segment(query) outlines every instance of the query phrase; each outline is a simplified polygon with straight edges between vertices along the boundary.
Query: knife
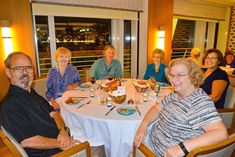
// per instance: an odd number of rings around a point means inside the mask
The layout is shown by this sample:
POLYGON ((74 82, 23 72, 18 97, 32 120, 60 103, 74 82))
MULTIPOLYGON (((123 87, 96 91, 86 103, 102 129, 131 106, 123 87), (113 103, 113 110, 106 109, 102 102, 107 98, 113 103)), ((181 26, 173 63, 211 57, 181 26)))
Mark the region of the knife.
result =
POLYGON ((87 98, 89 97, 81 96, 76 96, 72 97, 68 97, 71 98, 87 98))
POLYGON ((135 106, 135 108, 138 112, 141 117, 141 113, 138 107, 139 106, 135 106))
POLYGON ((113 106, 105 115, 106 116, 117 106, 113 106))
POLYGON ((87 104, 90 104, 91 100, 89 100, 89 101, 77 107, 77 109, 78 109, 87 104))

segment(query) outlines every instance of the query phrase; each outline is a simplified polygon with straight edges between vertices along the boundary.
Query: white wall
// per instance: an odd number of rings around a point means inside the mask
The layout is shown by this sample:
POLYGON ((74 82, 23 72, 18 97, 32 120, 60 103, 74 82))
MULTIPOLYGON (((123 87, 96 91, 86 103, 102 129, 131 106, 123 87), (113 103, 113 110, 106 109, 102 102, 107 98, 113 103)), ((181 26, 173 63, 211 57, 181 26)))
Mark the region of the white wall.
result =
POLYGON ((148 38, 147 34, 148 26, 148 0, 144 0, 146 1, 143 1, 143 11, 144 12, 140 13, 140 17, 139 36, 139 75, 143 74, 145 72, 147 65, 147 44, 148 38))
POLYGON ((226 15, 225 21, 220 21, 219 24, 219 30, 217 42, 217 47, 215 47, 222 51, 224 53, 226 49, 227 40, 228 36, 229 22, 231 9, 232 8, 228 7, 227 6, 226 15))
POLYGON ((57 4, 78 5, 82 6, 97 7, 108 8, 112 8, 124 10, 129 10, 142 11, 142 4, 144 0, 31 0, 34 2, 52 3, 57 4))

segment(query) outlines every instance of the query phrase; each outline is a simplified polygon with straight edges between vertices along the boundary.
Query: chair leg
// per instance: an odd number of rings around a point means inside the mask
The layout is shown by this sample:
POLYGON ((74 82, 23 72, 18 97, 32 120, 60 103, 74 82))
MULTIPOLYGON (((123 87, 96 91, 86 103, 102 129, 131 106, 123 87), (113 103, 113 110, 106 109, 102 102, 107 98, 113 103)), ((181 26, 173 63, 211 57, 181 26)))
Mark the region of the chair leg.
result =
POLYGON ((133 156, 131 157, 136 157, 136 149, 137 149, 133 143, 133 156))

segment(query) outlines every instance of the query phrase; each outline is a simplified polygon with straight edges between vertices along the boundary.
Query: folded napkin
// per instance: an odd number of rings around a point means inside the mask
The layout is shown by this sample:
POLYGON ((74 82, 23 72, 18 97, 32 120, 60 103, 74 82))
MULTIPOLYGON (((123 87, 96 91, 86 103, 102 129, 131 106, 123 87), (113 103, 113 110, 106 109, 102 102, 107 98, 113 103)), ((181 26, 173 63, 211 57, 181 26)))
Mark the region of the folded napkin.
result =
POLYGON ((90 146, 100 146, 105 144, 102 142, 97 141, 95 138, 88 138, 84 135, 83 134, 81 129, 77 128, 70 128, 71 134, 71 135, 73 138, 74 139, 82 142, 87 141, 89 142, 90 146))

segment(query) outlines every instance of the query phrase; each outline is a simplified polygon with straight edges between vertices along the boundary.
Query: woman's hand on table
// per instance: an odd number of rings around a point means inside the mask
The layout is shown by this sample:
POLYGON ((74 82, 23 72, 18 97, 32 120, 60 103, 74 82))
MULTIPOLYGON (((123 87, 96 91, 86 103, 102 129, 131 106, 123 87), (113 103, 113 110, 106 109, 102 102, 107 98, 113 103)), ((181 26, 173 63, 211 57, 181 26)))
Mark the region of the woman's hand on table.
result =
POLYGON ((184 152, 182 150, 179 145, 178 145, 171 147, 167 148, 164 154, 164 157, 183 157, 184 156, 184 152))
POLYGON ((142 122, 138 129, 136 134, 134 138, 134 145, 137 147, 139 147, 142 142, 142 140, 143 142, 146 136, 147 128, 148 125, 144 122, 142 122))

